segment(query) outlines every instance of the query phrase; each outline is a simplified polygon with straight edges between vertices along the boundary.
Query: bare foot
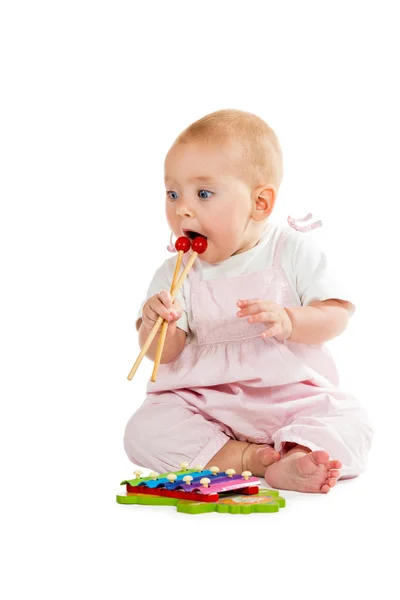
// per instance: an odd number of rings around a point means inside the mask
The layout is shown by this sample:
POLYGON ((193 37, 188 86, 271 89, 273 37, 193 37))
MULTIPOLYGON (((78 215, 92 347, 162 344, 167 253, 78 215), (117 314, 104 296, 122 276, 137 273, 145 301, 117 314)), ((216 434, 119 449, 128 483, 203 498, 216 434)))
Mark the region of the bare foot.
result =
POLYGON ((264 477, 265 469, 279 460, 280 460, 280 456, 279 452, 275 451, 274 448, 268 445, 261 445, 251 443, 244 451, 242 459, 244 470, 249 470, 254 475, 260 477, 264 477))
POLYGON ((325 451, 317 450, 305 454, 304 451, 289 453, 278 462, 267 467, 264 476, 267 484, 275 488, 284 489, 302 492, 318 493, 328 493, 333 486, 335 485, 340 474, 339 470, 342 466, 341 462, 337 460, 330 460, 329 454, 325 451))

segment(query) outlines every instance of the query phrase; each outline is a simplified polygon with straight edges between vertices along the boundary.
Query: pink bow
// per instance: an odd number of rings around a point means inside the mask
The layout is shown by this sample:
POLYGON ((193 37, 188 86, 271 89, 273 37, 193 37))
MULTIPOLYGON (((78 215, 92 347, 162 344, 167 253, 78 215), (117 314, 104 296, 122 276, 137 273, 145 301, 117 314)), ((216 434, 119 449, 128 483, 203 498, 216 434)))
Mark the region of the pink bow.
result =
POLYGON ((322 221, 320 220, 305 226, 299 226, 298 223, 308 221, 313 217, 312 213, 308 213, 304 218, 296 219, 292 217, 288 216, 287 220, 289 225, 294 229, 300 232, 307 232, 311 230, 322 226, 322 221))
POLYGON ((167 245, 167 250, 172 253, 176 253, 177 252, 175 246, 173 244, 173 232, 171 232, 170 241, 168 247, 167 245))

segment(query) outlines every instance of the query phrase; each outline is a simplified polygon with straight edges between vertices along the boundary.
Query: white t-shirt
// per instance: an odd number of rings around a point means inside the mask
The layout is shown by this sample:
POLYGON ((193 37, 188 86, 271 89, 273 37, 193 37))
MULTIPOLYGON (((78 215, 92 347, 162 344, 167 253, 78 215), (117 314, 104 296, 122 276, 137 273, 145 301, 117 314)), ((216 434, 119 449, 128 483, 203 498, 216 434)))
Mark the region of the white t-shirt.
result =
MULTIPOLYGON (((298 297, 299 305, 307 305, 316 301, 323 301, 329 299, 338 299, 351 302, 346 287, 329 264, 325 253, 317 247, 312 238, 312 234, 301 233, 293 229, 288 229, 288 234, 285 240, 281 256, 280 265, 284 271, 294 294, 298 297)), ((272 223, 268 223, 257 245, 248 251, 233 256, 217 264, 211 264, 197 259, 194 267, 201 280, 226 279, 263 270, 272 266, 278 240, 284 228, 272 223)), ((163 290, 170 290, 176 262, 176 254, 165 261, 161 267, 157 270, 149 286, 146 296, 138 313, 137 324, 142 314, 142 309, 147 299, 163 290)), ((176 322, 178 327, 188 333, 193 329, 193 315, 191 309, 190 278, 187 277, 177 297, 181 304, 183 309, 182 317, 176 322)), ((350 311, 355 309, 351 304, 350 311)))

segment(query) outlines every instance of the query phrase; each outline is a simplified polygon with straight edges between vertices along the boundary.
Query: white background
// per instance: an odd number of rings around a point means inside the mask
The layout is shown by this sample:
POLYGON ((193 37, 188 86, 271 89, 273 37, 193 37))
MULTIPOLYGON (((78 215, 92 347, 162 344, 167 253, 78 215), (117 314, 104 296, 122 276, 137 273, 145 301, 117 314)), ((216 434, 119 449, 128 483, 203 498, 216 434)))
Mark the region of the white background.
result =
POLYGON ((87 2, 63 2, 3 2, 0 10, 1 96, 0 164, 1 224, 1 502, 4 598, 110 598, 136 595, 140 583, 147 598, 211 595, 312 598, 386 593, 397 577, 395 570, 398 536, 389 552, 390 536, 398 534, 398 429, 399 407, 398 299, 399 127, 398 54, 400 49, 395 2, 209 2, 87 2), (285 175, 275 215, 282 223, 288 213, 300 218, 310 210, 326 224, 320 233, 352 285, 357 311, 346 333, 331 344, 341 372, 343 388, 359 395, 377 430, 367 472, 357 480, 342 482, 326 497, 286 493, 287 508, 275 515, 180 515, 173 508, 129 507, 115 504, 120 481, 133 473, 121 443, 126 422, 143 399, 152 364, 146 360, 132 383, 126 377, 139 351, 133 321, 152 274, 165 257, 169 234, 163 211, 163 157, 175 137, 189 123, 214 110, 231 107, 256 112, 276 130, 284 151, 285 175))

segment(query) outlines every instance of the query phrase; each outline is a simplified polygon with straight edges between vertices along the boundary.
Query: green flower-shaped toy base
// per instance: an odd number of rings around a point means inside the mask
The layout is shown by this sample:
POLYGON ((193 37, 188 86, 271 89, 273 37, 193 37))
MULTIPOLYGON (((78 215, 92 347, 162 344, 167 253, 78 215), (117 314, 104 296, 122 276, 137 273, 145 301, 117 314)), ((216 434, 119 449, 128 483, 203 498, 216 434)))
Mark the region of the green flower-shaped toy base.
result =
POLYGON ((203 502, 188 500, 180 500, 176 498, 171 498, 132 493, 121 495, 117 495, 116 499, 119 504, 165 505, 177 506, 177 511, 190 514, 199 514, 209 512, 215 512, 237 514, 247 514, 255 512, 262 513, 278 512, 280 508, 285 507, 285 499, 279 496, 278 490, 261 489, 257 495, 250 495, 234 494, 220 498, 217 502, 203 502))

